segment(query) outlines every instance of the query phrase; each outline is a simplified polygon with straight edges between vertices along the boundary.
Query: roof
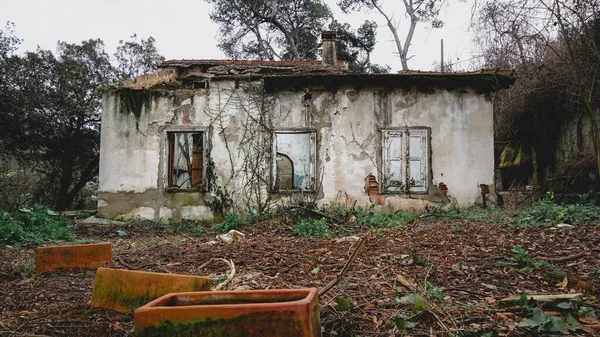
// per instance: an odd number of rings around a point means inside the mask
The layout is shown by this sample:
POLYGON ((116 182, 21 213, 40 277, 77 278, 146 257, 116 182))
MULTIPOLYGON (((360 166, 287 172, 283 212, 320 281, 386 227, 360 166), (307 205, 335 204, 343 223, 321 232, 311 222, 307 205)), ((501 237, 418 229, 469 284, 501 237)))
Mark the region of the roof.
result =
POLYGON ((339 74, 349 72, 346 66, 343 62, 339 62, 337 66, 326 65, 319 61, 310 60, 296 61, 247 60, 217 60, 211 59, 187 60, 171 60, 163 62, 160 66, 162 68, 170 68, 174 67, 189 73, 194 71, 217 76, 234 76, 252 74, 252 75, 263 74, 276 74, 285 75, 315 73, 339 74))
POLYGON ((484 69, 476 71, 464 72, 399 71, 394 74, 380 74, 352 73, 342 61, 336 66, 325 65, 320 61, 281 61, 259 60, 225 60, 203 59, 167 60, 160 65, 162 69, 156 73, 139 77, 135 79, 122 82, 121 87, 139 89, 176 84, 180 84, 223 79, 265 79, 265 85, 272 89, 297 89, 304 85, 315 85, 336 86, 346 84, 358 86, 370 85, 407 88, 414 87, 424 90, 428 88, 447 88, 472 87, 480 91, 490 91, 507 88, 514 83, 513 71, 498 69, 484 69))

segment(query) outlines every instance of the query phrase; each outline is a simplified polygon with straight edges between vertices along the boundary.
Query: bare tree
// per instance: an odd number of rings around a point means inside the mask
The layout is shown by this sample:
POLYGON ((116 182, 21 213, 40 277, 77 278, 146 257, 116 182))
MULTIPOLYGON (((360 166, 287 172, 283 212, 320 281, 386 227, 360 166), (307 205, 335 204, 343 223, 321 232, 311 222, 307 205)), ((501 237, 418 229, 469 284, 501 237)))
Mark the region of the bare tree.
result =
POLYGON ((393 13, 390 15, 383 7, 381 0, 341 0, 338 4, 344 12, 366 9, 375 9, 385 20, 388 28, 393 36, 395 44, 401 63, 403 70, 408 70, 409 49, 417 26, 418 22, 430 23, 433 28, 439 28, 443 26, 443 22, 438 19, 439 11, 445 0, 401 0, 404 7, 404 12, 410 21, 409 27, 404 36, 403 42, 398 31, 398 21, 394 20, 393 13))

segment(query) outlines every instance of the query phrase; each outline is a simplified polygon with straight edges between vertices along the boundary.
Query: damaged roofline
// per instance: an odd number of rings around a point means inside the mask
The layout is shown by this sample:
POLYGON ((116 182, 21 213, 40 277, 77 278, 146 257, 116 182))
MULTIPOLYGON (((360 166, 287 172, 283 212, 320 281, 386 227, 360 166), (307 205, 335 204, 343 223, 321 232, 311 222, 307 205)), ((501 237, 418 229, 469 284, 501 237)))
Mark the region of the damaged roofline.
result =
POLYGON ((101 88, 108 91, 124 88, 137 89, 185 89, 181 84, 190 83, 223 80, 257 80, 264 79, 266 91, 273 91, 291 89, 295 90, 302 89, 307 86, 318 86, 328 88, 333 88, 350 85, 358 88, 369 86, 389 88, 416 89, 426 92, 436 88, 449 89, 473 88, 478 93, 487 93, 508 88, 516 81, 511 70, 483 70, 471 72, 455 73, 427 72, 413 71, 394 74, 338 73, 325 72, 321 73, 305 72, 277 74, 261 73, 214 74, 189 68, 172 67, 162 69, 154 73, 123 81, 118 85, 101 88))

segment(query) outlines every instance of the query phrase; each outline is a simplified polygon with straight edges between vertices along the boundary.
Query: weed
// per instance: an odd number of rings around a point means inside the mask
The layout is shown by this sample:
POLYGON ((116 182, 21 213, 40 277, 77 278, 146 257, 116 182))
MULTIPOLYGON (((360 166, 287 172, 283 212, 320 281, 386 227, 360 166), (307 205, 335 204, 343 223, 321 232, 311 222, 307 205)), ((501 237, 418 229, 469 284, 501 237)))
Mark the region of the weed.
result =
POLYGON ((232 211, 227 213, 226 213, 222 222, 213 226, 214 229, 223 232, 227 232, 233 229, 237 229, 246 223, 245 219, 239 216, 237 212, 232 211))
POLYGON ((71 228, 66 217, 60 215, 49 209, 35 205, 28 208, 23 208, 11 214, 5 213, 0 213, 0 244, 41 243, 44 239, 65 240, 74 240, 71 228))
POLYGON ((20 265, 20 269, 21 273, 24 277, 30 277, 34 272, 34 264, 30 263, 24 263, 20 265))
POLYGON ((570 334, 570 331, 583 330, 581 325, 570 313, 565 317, 557 317, 553 315, 545 313, 542 309, 537 308, 532 311, 525 320, 516 325, 520 327, 525 327, 534 330, 538 333, 553 333, 570 334))
POLYGON ((600 272, 600 268, 598 267, 593 267, 592 269, 591 267, 589 274, 593 276, 597 276, 600 272))
POLYGON ((294 228, 294 232, 296 236, 303 237, 316 237, 321 238, 328 237, 332 235, 329 225, 325 219, 320 220, 312 221, 303 220, 296 224, 294 228))
POLYGON ((464 227, 463 227, 459 225, 458 225, 453 228, 452 233, 457 234, 459 234, 465 232, 465 231, 464 227))
POLYGON ((522 209, 515 222, 528 227, 536 227, 550 225, 554 225, 558 223, 565 223, 573 225, 577 225, 594 222, 600 220, 600 207, 588 203, 560 204, 555 202, 551 199, 547 198, 539 201, 523 208, 522 209))
POLYGON ((563 276, 567 273, 558 266, 547 261, 543 260, 536 260, 526 249, 521 246, 517 245, 512 247, 511 251, 516 255, 515 260, 516 263, 520 269, 521 272, 529 273, 536 269, 548 271, 559 276, 563 276))
POLYGON ((404 211, 390 212, 392 211, 384 212, 375 212, 375 205, 372 205, 367 208, 357 207, 356 212, 357 224, 368 227, 372 229, 380 228, 401 227, 405 227, 417 218, 417 215, 413 213, 404 211))
POLYGON ((211 287, 213 287, 227 280, 228 276, 226 275, 220 275, 213 278, 211 278, 211 287))
MULTIPOLYGON (((170 232, 175 233, 187 233, 193 236, 198 237, 202 237, 206 234, 202 223, 186 220, 181 221, 177 222, 169 220, 166 225, 166 229, 170 232)), ((123 232, 126 237, 127 233, 123 232)))

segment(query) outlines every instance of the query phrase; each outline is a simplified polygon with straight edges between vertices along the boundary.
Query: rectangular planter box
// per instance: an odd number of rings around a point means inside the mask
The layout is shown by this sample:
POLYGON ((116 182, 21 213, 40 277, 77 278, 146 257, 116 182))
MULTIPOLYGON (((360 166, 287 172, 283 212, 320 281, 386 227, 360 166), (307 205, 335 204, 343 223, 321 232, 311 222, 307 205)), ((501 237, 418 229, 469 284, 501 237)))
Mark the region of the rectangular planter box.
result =
POLYGON ((47 271, 66 269, 96 269, 103 266, 111 266, 112 260, 112 243, 106 242, 107 243, 89 244, 63 246, 41 247, 37 248, 36 253, 36 274, 47 271))
POLYGON ((206 290, 210 289, 211 282, 210 278, 192 275, 173 274, 106 268, 98 268, 90 305, 123 312, 130 312, 155 299, 166 294, 176 292, 190 292, 206 290))
POLYGON ((316 288, 304 289, 227 291, 176 293, 163 296, 137 309, 134 314, 134 326, 135 336, 166 336, 259 337, 291 336, 296 337, 314 337, 321 336, 318 293, 316 288))

